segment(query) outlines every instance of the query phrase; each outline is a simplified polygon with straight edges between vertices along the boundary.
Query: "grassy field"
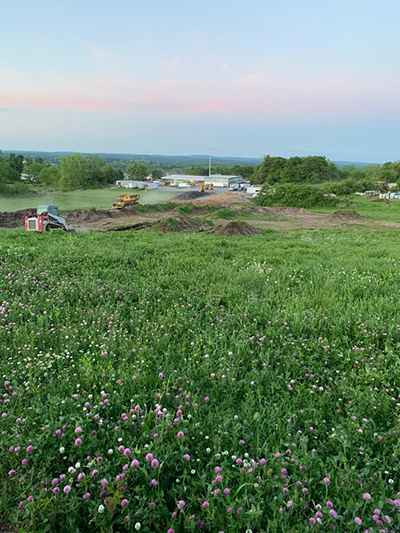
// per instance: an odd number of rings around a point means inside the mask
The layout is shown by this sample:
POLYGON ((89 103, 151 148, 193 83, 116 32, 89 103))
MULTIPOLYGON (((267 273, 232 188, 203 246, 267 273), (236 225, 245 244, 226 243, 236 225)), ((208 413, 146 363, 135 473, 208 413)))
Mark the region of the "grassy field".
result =
MULTIPOLYGON (((121 189, 105 189, 94 189, 79 191, 59 192, 47 192, 29 196, 8 197, 0 196, 0 211, 13 211, 35 207, 38 205, 59 205, 62 211, 66 210, 99 208, 111 208, 112 202, 121 193, 121 189)), ((169 192, 154 190, 152 191, 140 191, 140 203, 143 204, 163 202, 168 201, 180 192, 169 192)), ((136 194, 137 190, 132 192, 136 194)))
POLYGON ((329 532, 399 531, 400 330, 400 249, 398 232, 320 231, 280 233, 271 231, 247 238, 230 238, 198 234, 170 235, 130 232, 115 234, 27 234, 20 230, 0 231, 0 371, 2 378, 0 453, 0 520, 21 531, 38 532, 136 531, 153 532, 329 532))
MULTIPOLYGON (((367 217, 394 222, 400 222, 400 200, 392 200, 388 203, 382 202, 375 202, 370 198, 359 197, 352 195, 345 198, 351 204, 343 209, 349 209, 354 210, 361 215, 367 217)), ((332 213, 338 210, 338 207, 328 207, 326 208, 312 208, 308 211, 320 213, 332 213)))

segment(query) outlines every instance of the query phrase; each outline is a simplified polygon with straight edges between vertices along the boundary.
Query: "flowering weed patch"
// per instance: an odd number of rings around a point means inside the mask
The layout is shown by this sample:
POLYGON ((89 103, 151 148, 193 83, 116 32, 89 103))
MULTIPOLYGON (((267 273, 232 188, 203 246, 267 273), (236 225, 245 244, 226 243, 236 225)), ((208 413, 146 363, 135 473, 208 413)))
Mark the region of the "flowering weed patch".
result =
POLYGON ((59 234, 33 235, 13 231, 0 233, 0 519, 31 532, 141 531, 168 532, 399 532, 400 377, 399 352, 400 248, 397 232, 371 234, 352 232, 269 233, 241 239, 195 235, 117 234, 59 234))

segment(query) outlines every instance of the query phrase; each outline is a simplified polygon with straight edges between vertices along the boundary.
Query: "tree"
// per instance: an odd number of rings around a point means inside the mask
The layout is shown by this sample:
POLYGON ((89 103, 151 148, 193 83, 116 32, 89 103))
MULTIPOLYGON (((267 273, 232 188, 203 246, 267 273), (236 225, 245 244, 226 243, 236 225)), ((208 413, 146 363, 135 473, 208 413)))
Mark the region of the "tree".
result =
POLYGON ((159 168, 156 168, 152 170, 152 178, 153 180, 157 180, 161 179, 164 175, 164 174, 163 170, 159 168))
POLYGON ((124 177, 123 171, 121 169, 117 169, 110 165, 106 165, 106 166, 102 168, 103 182, 103 183, 107 184, 111 184, 116 182, 118 180, 122 180, 124 177))
POLYGON ((148 170, 146 165, 141 163, 133 163, 127 167, 126 171, 130 179, 135 180, 142 180, 148 176, 148 170))
POLYGON ((71 155, 61 158, 60 165, 61 176, 59 181, 61 188, 68 190, 87 187, 89 180, 89 175, 88 164, 85 158, 80 154, 74 154, 76 155, 71 155))
POLYGON ((16 155, 15 153, 11 153, 9 154, 9 158, 8 160, 11 167, 16 170, 19 174, 19 175, 22 173, 23 169, 23 164, 24 158, 22 154, 16 155))
POLYGON ((37 181, 42 184, 46 185, 50 185, 57 186, 59 182, 61 175, 60 167, 55 165, 51 165, 45 167, 41 170, 37 181))
POLYGON ((5 183, 10 183, 21 180, 20 179, 20 175, 18 171, 11 167, 11 166, 8 160, 0 160, 0 183, 4 184, 5 183))
POLYGON ((38 178, 40 173, 46 165, 43 163, 37 162, 35 159, 35 161, 30 164, 31 165, 26 165, 25 169, 25 173, 29 178, 29 179, 33 181, 37 181, 38 178))
POLYGON ((106 161, 97 155, 90 155, 87 157, 88 177, 88 182, 90 185, 94 185, 103 183, 103 177, 104 179, 103 170, 106 165, 106 161))

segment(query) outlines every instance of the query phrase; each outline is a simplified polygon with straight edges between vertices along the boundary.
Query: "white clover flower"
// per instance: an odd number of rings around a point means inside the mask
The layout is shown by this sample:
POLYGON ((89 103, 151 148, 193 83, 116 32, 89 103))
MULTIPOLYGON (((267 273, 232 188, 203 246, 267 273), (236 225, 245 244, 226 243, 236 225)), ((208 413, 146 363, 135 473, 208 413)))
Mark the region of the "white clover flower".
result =
POLYGON ((64 453, 65 452, 65 448, 64 447, 60 447, 59 451, 61 452, 59 453, 64 453))
POLYGON ((193 469, 191 471, 192 476, 193 475, 197 472, 193 469))
POLYGON ((104 507, 103 505, 99 505, 98 510, 98 511, 101 515, 103 513, 105 508, 104 507))
POLYGON ((107 453, 109 454, 107 455, 112 455, 114 453, 113 450, 114 449, 109 449, 107 453))
POLYGON ((80 461, 79 463, 78 461, 75 465, 75 468, 78 469, 81 467, 80 461))
POLYGON ((206 448, 206 452, 209 454, 211 451, 211 449, 210 448, 206 448))
POLYGON ((138 532, 141 528, 141 523, 137 522, 134 527, 135 527, 135 528, 138 532))

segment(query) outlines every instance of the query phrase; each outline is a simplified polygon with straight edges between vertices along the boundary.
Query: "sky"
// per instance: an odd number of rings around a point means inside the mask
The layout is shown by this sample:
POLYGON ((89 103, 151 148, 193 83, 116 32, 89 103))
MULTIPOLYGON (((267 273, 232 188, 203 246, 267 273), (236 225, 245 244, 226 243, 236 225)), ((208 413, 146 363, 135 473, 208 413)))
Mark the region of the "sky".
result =
POLYGON ((377 162, 400 159, 400 33, 398 29, 400 2, 395 0, 152 0, 0 0, 0 148, 18 150, 139 153, 175 155, 206 154, 210 146, 218 156, 259 157, 267 154, 284 156, 320 154, 334 160, 377 162))

